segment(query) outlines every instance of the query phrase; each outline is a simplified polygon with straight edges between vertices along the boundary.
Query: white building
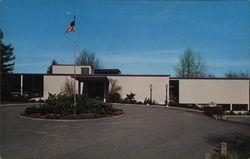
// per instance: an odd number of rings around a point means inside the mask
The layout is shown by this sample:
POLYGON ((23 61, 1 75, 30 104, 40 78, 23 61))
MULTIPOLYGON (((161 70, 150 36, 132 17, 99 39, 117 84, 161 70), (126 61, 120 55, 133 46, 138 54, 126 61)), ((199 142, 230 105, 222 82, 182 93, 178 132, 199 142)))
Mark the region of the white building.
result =
POLYGON ((49 93, 56 94, 60 93, 66 81, 70 81, 75 82, 76 90, 78 94, 85 94, 93 98, 97 97, 106 99, 106 95, 110 86, 110 80, 116 80, 118 85, 122 88, 119 93, 121 94, 122 98, 126 98, 126 94, 134 93, 137 101, 143 102, 146 97, 156 101, 158 103, 164 105, 167 103, 170 105, 194 105, 202 106, 214 104, 223 106, 226 110, 249 111, 249 79, 235 79, 215 78, 205 79, 207 78, 199 79, 192 79, 172 78, 168 75, 129 75, 121 74, 120 70, 116 69, 99 69, 93 70, 91 66, 67 65, 52 65, 52 74, 14 74, 9 76, 19 79, 20 86, 16 90, 16 91, 20 90, 21 95, 22 95, 28 92, 35 92, 36 96, 42 96, 42 99, 47 99, 49 93), (34 82, 35 78, 38 83, 34 82))

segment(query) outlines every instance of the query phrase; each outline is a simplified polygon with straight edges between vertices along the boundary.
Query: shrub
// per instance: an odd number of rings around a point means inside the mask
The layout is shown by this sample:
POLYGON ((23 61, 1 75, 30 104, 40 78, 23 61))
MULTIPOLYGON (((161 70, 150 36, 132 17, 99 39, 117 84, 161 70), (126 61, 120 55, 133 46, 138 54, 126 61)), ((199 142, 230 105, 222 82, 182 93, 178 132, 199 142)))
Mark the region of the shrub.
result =
POLYGON ((139 103, 135 100, 135 95, 137 94, 131 93, 130 94, 126 94, 126 98, 124 99, 123 103, 135 104, 139 103))
POLYGON ((39 108, 38 108, 34 106, 30 107, 29 107, 25 109, 25 114, 31 114, 40 113, 40 112, 39 108))
POLYGON ((224 109, 220 107, 205 107, 203 108, 204 110, 206 115, 211 116, 216 115, 220 116, 224 115, 224 109))
POLYGON ((212 156, 212 159, 248 159, 250 156, 250 150, 249 152, 250 146, 250 137, 248 136, 242 135, 244 136, 240 136, 235 139, 228 141, 229 143, 229 152, 227 156, 223 156, 219 154, 216 154, 212 156))
POLYGON ((153 101, 149 98, 145 98, 144 102, 142 103, 146 105, 147 104, 154 105, 158 103, 154 100, 153 101))
MULTIPOLYGON (((29 114, 40 113, 43 115, 48 114, 60 114, 64 115, 73 114, 74 108, 74 104, 73 106, 74 101, 74 97, 73 96, 61 95, 62 94, 56 95, 50 94, 48 99, 45 102, 45 104, 39 107, 29 107, 25 109, 25 114, 29 114)), ((88 113, 103 114, 112 114, 113 109, 111 104, 105 103, 99 100, 92 99, 85 96, 79 96, 77 97, 76 110, 76 114, 88 113)))
POLYGON ((107 101, 112 102, 120 102, 121 100, 121 95, 119 93, 115 92, 116 93, 108 93, 107 97, 107 101))

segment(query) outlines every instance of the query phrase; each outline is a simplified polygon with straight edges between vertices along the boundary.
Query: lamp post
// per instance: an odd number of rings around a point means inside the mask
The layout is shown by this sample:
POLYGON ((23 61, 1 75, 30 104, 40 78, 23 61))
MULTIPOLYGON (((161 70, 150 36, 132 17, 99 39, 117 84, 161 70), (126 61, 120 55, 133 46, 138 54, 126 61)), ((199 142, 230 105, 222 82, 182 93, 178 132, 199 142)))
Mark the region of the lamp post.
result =
POLYGON ((152 84, 150 84, 150 102, 152 102, 152 84))
POLYGON ((166 84, 166 102, 165 103, 167 107, 168 105, 168 84, 166 84))

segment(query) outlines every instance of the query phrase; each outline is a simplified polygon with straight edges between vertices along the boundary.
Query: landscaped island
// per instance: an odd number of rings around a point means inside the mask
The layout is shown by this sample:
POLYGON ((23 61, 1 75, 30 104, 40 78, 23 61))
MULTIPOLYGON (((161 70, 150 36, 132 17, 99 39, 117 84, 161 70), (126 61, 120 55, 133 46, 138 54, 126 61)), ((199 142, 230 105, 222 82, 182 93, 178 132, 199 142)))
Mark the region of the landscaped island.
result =
POLYGON ((33 118, 48 119, 93 119, 97 118, 110 117, 124 114, 123 110, 119 109, 115 109, 111 104, 102 102, 102 101, 89 98, 83 95, 77 96, 76 101, 76 105, 74 108, 74 96, 72 95, 54 95, 50 94, 49 98, 45 101, 45 103, 40 106, 35 106, 27 107, 20 115, 27 117, 33 118))

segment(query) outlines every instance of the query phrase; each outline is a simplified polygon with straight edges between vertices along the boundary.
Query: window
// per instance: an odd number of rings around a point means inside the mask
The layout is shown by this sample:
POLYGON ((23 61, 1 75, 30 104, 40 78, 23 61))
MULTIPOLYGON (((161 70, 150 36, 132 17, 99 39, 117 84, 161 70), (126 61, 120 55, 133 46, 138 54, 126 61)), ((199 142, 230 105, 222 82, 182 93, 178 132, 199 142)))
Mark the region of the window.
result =
POLYGON ((247 111, 248 105, 246 104, 232 104, 233 110, 236 111, 243 111, 243 110, 247 111))
POLYGON ((89 68, 81 68, 81 74, 85 74, 83 75, 89 74, 89 68))

